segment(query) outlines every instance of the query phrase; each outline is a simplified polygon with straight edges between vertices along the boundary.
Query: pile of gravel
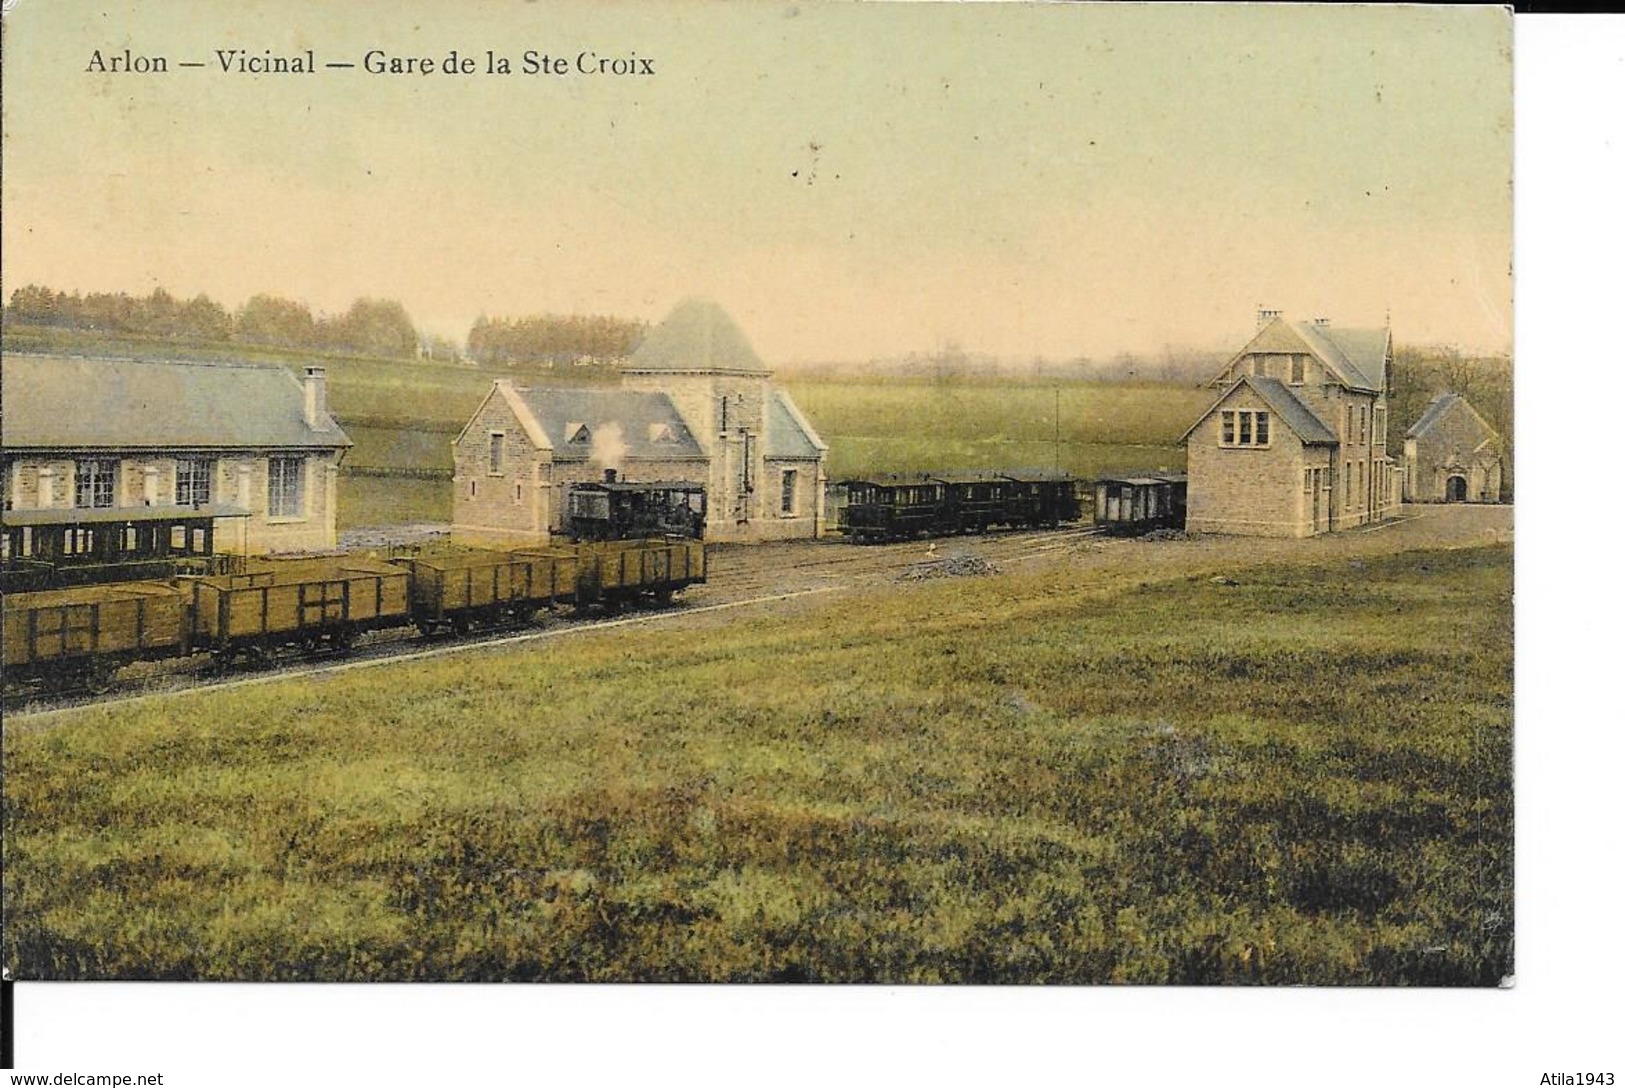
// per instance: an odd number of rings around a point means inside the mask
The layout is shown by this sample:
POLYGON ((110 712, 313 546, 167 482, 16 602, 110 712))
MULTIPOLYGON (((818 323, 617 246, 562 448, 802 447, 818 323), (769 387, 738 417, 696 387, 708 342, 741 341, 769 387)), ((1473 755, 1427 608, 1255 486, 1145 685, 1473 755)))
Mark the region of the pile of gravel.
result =
POLYGON ((984 576, 1000 573, 997 566, 976 556, 963 553, 956 553, 911 566, 899 575, 899 581, 917 581, 935 578, 984 576))
POLYGON ((1179 541, 1189 539, 1186 533, 1182 530, 1167 528, 1163 528, 1150 531, 1137 538, 1144 541, 1179 541))

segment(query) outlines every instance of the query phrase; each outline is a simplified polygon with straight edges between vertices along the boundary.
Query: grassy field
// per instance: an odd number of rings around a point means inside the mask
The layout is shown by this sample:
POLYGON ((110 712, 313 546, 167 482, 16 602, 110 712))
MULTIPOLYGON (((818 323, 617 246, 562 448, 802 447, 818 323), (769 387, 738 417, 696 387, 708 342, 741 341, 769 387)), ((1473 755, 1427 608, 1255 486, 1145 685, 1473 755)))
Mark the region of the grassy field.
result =
POLYGON ((733 980, 1403 984, 1492 985, 1511 970, 1511 549, 1493 547, 1230 571, 1232 585, 1193 572, 1161 580, 1079 578, 1073 569, 920 583, 864 597, 694 624, 685 635, 649 628, 114 709, 88 709, 46 729, 11 731, 6 744, 5 961, 18 978, 733 980))

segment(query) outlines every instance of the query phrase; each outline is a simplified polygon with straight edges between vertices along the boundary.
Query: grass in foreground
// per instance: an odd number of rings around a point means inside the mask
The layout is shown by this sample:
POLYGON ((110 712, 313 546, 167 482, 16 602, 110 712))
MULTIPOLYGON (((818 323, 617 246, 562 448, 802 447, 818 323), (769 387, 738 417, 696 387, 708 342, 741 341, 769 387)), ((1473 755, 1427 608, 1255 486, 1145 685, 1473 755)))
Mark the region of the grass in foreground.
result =
POLYGON ((674 636, 652 629, 118 709, 89 710, 68 724, 7 740, 5 960, 20 978, 731 980, 1409 984, 1491 985, 1511 970, 1511 551, 1493 548, 1241 573, 1235 586, 1189 578, 1082 588, 1068 572, 924 583, 854 603, 830 603, 674 636))

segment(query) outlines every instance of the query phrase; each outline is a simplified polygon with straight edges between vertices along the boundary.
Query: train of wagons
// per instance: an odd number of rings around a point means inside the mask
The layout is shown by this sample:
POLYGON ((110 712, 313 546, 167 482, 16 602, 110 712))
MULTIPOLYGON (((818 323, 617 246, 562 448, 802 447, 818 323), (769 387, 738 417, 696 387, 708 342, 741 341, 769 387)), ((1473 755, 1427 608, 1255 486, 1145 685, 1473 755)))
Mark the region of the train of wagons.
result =
MULTIPOLYGON (((578 513, 577 540, 550 546, 509 550, 443 549, 400 555, 346 554, 300 558, 183 555, 157 559, 147 550, 119 552, 124 537, 109 538, 109 549, 94 549, 96 581, 81 585, 86 568, 67 566, 51 572, 48 586, 3 594, 3 666, 7 691, 109 688, 118 670, 136 662, 209 655, 220 665, 271 658, 282 652, 343 651, 365 632, 413 627, 425 635, 530 622, 542 610, 618 606, 643 600, 668 605, 675 593, 707 579, 706 551, 692 517, 693 485, 637 487, 591 485, 605 501, 578 513), (650 531, 651 520, 678 532, 650 531), (167 563, 169 577, 151 576, 167 563)), ((35 588, 43 581, 38 569, 27 572, 35 588)))
MULTIPOLYGON (((4 594, 3 665, 7 689, 107 688, 118 670, 132 663, 207 654, 221 664, 268 659, 283 651, 343 650, 368 631, 412 627, 424 634, 530 622, 539 611, 648 600, 664 604, 685 587, 706 582, 705 488, 686 482, 634 483, 610 479, 573 486, 567 501, 568 544, 504 551, 465 549, 383 557, 365 553, 284 559, 213 555, 192 545, 174 553, 165 534, 149 539, 109 530, 90 547, 42 549, 60 559, 77 554, 95 563, 13 570, 4 594)), ((1080 481, 1060 472, 877 477, 846 482, 837 527, 852 540, 866 542, 1014 527, 1055 527, 1081 519, 1080 481)), ((1100 479, 1093 484, 1094 519, 1105 531, 1131 533, 1184 526, 1184 476, 1147 475, 1100 479)), ((36 526, 33 539, 46 542, 52 527, 36 526)), ((84 534, 83 525, 56 530, 84 534)))
MULTIPOLYGON (((1028 471, 1002 473, 887 475, 844 480, 840 485, 845 501, 838 506, 837 529, 857 543, 893 541, 920 536, 942 536, 1000 528, 1052 528, 1081 520, 1083 511, 1078 492, 1084 483, 1066 473, 1028 471)), ((1149 474, 1099 479, 1093 485, 1094 522, 1110 533, 1142 533, 1158 529, 1183 529, 1187 478, 1174 474, 1149 474)))

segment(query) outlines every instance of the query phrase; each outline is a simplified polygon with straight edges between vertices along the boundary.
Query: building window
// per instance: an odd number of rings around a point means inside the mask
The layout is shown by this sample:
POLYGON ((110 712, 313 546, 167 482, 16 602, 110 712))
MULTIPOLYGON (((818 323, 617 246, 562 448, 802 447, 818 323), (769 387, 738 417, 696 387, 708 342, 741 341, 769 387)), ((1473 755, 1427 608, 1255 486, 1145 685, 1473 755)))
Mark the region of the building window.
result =
POLYGON ((782 476, 781 499, 781 514, 790 515, 795 513, 795 503, 797 472, 793 470, 785 470, 782 476))
POLYGON ((305 459, 301 457, 271 457, 269 461, 268 484, 268 517, 299 517, 304 515, 304 493, 305 459))
POLYGON ((1301 355, 1292 355, 1290 365, 1290 383, 1296 385, 1303 385, 1305 378, 1305 357, 1301 355))
POLYGON ((505 432, 491 432, 489 436, 489 473, 493 475, 499 475, 504 472, 505 432))
POLYGON ((1270 414, 1266 411, 1237 410, 1221 412, 1221 445, 1235 447, 1264 447, 1269 445, 1270 435, 1270 414))
POLYGON ((1346 406, 1346 415, 1343 439, 1346 443, 1350 443, 1354 441, 1354 428, 1355 418, 1354 413, 1355 411, 1353 403, 1346 406))
POLYGON ((1373 411, 1374 427, 1373 443, 1379 445, 1386 446, 1386 407, 1378 406, 1373 411))
POLYGON ((115 481, 118 463, 113 460, 84 460, 76 463, 75 474, 75 506, 81 508, 108 508, 114 506, 115 481))
POLYGON ((523 495, 523 484, 516 484, 514 491, 514 503, 522 503, 523 495))
POLYGON ((1268 376, 1267 358, 1262 355, 1254 355, 1252 358, 1252 374, 1255 376, 1268 376))
POLYGON ((1312 493, 1313 479, 1313 469, 1305 468, 1303 478, 1303 490, 1306 495, 1312 493))
POLYGON ((1367 406, 1361 404, 1359 412, 1359 441, 1363 444, 1368 443, 1367 426, 1368 419, 1367 410, 1367 406))
POLYGON ((212 481, 215 470, 215 463, 212 459, 182 458, 176 461, 175 505, 199 507, 209 504, 212 500, 212 481))
POLYGON ((1351 509, 1353 502, 1353 461, 1345 462, 1345 471, 1344 475, 1345 489, 1345 509, 1351 509))

